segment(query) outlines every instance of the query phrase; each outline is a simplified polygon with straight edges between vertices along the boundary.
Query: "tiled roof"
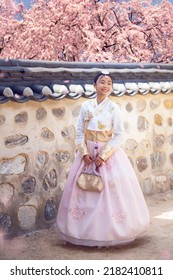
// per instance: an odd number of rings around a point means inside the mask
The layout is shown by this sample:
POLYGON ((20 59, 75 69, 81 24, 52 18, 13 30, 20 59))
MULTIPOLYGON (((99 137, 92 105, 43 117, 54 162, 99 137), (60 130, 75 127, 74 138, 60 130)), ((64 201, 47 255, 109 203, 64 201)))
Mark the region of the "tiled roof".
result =
POLYGON ((10 60, 6 61, 0 59, 0 103, 4 103, 8 101, 25 102, 29 100, 43 101, 49 98, 51 99, 58 100, 66 97, 74 99, 78 99, 82 96, 88 98, 93 98, 95 95, 94 89, 92 84, 95 76, 98 72, 107 69, 113 77, 114 81, 112 94, 116 96, 130 95, 131 96, 138 94, 144 95, 148 93, 157 94, 159 93, 168 94, 173 91, 173 64, 146 64, 126 63, 122 64, 110 63, 94 63, 62 62, 41 61, 27 60, 10 60))

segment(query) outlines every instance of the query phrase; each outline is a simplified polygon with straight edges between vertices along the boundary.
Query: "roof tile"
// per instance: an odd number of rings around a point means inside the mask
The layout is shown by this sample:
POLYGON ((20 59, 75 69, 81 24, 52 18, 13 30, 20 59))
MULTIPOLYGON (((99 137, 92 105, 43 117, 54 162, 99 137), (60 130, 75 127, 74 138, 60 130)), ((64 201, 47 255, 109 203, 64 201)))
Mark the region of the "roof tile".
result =
POLYGON ((132 96, 139 94, 145 95, 149 93, 156 94, 160 93, 169 94, 173 91, 173 64, 156 64, 118 63, 102 63, 68 62, 21 60, 11 59, 7 61, 0 59, 0 103, 4 103, 10 100, 16 102, 26 102, 29 100, 34 100, 40 102, 49 99, 59 100, 66 97, 77 99, 82 96, 88 98, 94 98, 96 95, 93 85, 93 81, 96 74, 104 69, 108 70, 113 77, 114 81, 112 95, 119 97, 126 94, 132 96))

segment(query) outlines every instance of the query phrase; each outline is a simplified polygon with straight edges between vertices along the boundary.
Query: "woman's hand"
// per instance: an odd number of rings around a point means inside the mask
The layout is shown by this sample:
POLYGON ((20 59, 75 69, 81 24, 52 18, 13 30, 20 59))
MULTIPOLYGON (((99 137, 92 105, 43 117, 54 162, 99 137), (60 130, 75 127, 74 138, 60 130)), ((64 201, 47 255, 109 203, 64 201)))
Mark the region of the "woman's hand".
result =
POLYGON ((85 164, 88 165, 93 162, 93 161, 92 157, 88 154, 86 155, 84 155, 83 158, 85 164))
POLYGON ((102 165, 103 162, 104 164, 104 160, 99 156, 97 156, 95 160, 95 164, 97 168, 98 167, 102 165))

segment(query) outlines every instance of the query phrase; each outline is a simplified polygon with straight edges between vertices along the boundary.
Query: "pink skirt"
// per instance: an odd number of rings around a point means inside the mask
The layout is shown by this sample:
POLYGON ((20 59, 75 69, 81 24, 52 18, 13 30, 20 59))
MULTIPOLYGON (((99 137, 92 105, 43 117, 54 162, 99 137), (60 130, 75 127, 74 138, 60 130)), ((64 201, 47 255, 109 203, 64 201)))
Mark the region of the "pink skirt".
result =
MULTIPOLYGON (((118 148, 110 158, 101 166, 97 172, 101 175, 104 186, 103 190, 100 193, 85 191, 79 188, 77 184, 77 180, 84 167, 84 163, 78 151, 73 163, 67 180, 58 210, 57 221, 57 225, 60 232, 60 239, 64 242, 69 242, 77 245, 94 246, 102 247, 103 246, 110 246, 129 243, 138 237, 144 234, 149 226, 149 212, 142 192, 135 173, 127 156, 121 148, 118 148)), ((95 146, 95 142, 88 141, 88 147, 90 154, 94 156, 95 146)), ((94 167, 93 164, 87 167, 87 168, 90 173, 94 167)), ((104 145, 103 143, 97 143, 99 151, 104 145)))

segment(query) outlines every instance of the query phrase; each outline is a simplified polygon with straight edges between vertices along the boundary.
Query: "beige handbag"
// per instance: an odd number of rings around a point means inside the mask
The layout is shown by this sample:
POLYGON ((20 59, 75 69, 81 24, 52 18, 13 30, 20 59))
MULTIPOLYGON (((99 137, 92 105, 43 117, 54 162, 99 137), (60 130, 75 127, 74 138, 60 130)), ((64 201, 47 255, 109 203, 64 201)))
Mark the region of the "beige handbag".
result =
POLYGON ((83 172, 82 172, 79 177, 77 181, 78 186, 82 189, 86 191, 97 192, 101 192, 103 188, 103 184, 102 181, 101 176, 94 174, 90 174, 83 172))

